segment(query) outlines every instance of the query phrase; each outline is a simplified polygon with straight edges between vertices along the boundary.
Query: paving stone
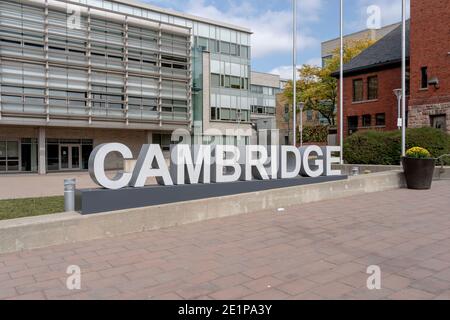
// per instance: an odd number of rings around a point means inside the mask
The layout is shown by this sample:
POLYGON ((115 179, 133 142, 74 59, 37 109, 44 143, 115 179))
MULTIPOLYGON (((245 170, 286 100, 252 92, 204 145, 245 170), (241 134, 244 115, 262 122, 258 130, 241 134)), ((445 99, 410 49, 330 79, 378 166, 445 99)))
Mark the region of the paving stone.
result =
POLYGON ((432 191, 419 192, 403 189, 307 204, 289 208, 281 215, 266 211, 119 237, 0 255, 0 299, 173 299, 302 299, 450 299, 450 223, 448 217, 450 181, 434 182, 432 191), (66 288, 66 269, 71 263, 81 267, 82 291, 71 291, 66 288), (370 265, 380 266, 382 274, 382 290, 368 290, 366 284, 369 275, 365 272, 370 265))

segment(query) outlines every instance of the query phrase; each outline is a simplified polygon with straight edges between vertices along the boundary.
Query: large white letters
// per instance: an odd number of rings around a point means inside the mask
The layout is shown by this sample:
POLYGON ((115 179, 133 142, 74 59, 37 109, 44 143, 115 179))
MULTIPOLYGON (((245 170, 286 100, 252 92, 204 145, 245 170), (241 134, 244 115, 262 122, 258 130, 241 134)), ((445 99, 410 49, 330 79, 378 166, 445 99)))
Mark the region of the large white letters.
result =
POLYGON ((109 178, 105 171, 105 160, 109 153, 117 152, 126 160, 134 159, 131 150, 125 145, 118 143, 102 144, 95 148, 89 159, 89 170, 91 178, 99 185, 105 188, 117 190, 128 186, 135 187, 144 187, 149 177, 155 177, 158 183, 164 185, 182 184, 215 183, 235 182, 240 180, 247 181, 254 179, 262 180, 277 179, 291 179, 301 176, 312 177, 341 175, 341 170, 332 170, 332 165, 339 163, 339 158, 334 154, 342 151, 340 147, 329 147, 309 146, 298 149, 292 146, 273 146, 253 145, 237 147, 232 145, 200 145, 178 144, 171 147, 170 171, 159 145, 144 145, 137 160, 133 173, 119 171, 114 178, 109 178), (268 151, 270 147, 270 158, 268 151))
POLYGON ((172 179, 171 179, 167 165, 159 145, 144 145, 141 151, 134 170, 131 180, 130 184, 135 187, 144 187, 148 178, 151 177, 156 177, 158 184, 167 185, 173 185, 172 179))
POLYGON ((89 171, 91 179, 96 183, 101 186, 105 188, 115 190, 127 187, 131 178, 131 173, 126 173, 120 170, 115 177, 111 179, 107 177, 105 170, 105 160, 108 154, 115 152, 119 153, 125 159, 132 159, 132 153, 130 149, 126 146, 122 144, 118 143, 112 143, 108 144, 103 144, 96 147, 91 154, 89 160, 89 171))
POLYGON ((325 169, 326 176, 336 176, 341 175, 341 170, 332 170, 332 165, 335 164, 339 164, 340 162, 340 157, 333 157, 332 154, 334 152, 341 152, 341 147, 337 146, 329 146, 327 147, 326 148, 326 155, 325 159, 326 163, 326 171, 325 169))
POLYGON ((187 183, 190 184, 195 184, 202 183, 209 184, 211 180, 210 177, 211 155, 211 147, 208 145, 201 145, 193 146, 191 152, 191 146, 183 144, 178 144, 173 147, 171 152, 172 160, 171 167, 170 169, 172 178, 175 184, 180 185, 187 183))
POLYGON ((241 168, 238 162, 240 156, 240 152, 238 148, 234 146, 228 145, 217 145, 215 148, 215 161, 213 174, 212 181, 216 183, 231 182, 238 181, 241 174, 241 168), (224 171, 228 168, 232 168, 234 173, 229 174, 224 171), (231 153, 231 157, 229 156, 231 153))
POLYGON ((315 153, 318 158, 323 157, 323 153, 322 149, 318 146, 309 146, 304 148, 303 155, 303 167, 301 171, 302 173, 309 177, 316 178, 322 175, 324 171, 324 163, 323 159, 310 160, 311 154, 315 153), (311 167, 316 167, 315 170, 311 167), (311 163, 312 162, 315 164, 311 165, 311 163))
POLYGON ((268 157, 267 150, 264 146, 258 145, 251 145, 246 147, 246 153, 245 174, 245 180, 248 181, 252 180, 253 175, 259 180, 268 180, 269 177, 265 168, 264 169, 264 165, 267 161, 268 157))
POLYGON ((294 178, 299 176, 302 161, 300 151, 299 149, 293 146, 281 146, 280 155, 280 162, 279 179, 285 179, 294 178), (289 155, 290 154, 293 156, 289 157, 289 155))

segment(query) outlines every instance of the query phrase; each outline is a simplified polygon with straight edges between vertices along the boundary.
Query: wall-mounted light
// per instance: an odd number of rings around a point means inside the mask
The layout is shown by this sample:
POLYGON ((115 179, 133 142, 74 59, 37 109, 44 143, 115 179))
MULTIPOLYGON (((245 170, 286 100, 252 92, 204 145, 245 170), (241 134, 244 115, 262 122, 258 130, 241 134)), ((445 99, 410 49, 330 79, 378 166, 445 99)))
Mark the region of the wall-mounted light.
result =
POLYGON ((439 79, 436 77, 432 77, 428 82, 428 83, 430 86, 434 86, 436 88, 434 89, 438 89, 440 88, 439 79))

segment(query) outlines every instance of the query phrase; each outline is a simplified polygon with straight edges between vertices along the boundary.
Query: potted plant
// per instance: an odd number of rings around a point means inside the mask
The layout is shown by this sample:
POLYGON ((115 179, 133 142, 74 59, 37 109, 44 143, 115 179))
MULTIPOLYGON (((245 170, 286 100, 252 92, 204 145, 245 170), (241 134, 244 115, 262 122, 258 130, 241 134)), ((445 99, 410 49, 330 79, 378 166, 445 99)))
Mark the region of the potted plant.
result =
POLYGON ((431 188, 436 163, 436 159, 432 157, 429 151, 423 148, 417 147, 409 149, 406 153, 406 157, 402 158, 402 163, 405 175, 407 186, 409 189, 420 190, 427 190, 431 188))

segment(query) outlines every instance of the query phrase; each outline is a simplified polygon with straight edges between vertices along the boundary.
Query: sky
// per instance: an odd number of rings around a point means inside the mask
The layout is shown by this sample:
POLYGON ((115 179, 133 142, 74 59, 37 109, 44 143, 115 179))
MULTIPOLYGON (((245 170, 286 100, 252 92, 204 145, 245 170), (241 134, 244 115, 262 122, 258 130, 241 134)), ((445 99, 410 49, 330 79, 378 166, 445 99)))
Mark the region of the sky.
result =
MULTIPOLYGON (((281 78, 292 78, 292 0, 139 0, 154 5, 194 15, 250 28, 253 32, 252 39, 252 69, 256 71, 280 74, 281 78)), ((335 38, 339 36, 339 0, 297 0, 298 6, 298 52, 297 57, 298 65, 307 64, 321 65, 321 42, 335 38)), ((380 9, 380 24, 384 26, 401 21, 401 0, 345 0, 344 19, 344 30, 345 34, 356 32, 366 28, 369 15, 368 8, 375 5, 380 9)))

